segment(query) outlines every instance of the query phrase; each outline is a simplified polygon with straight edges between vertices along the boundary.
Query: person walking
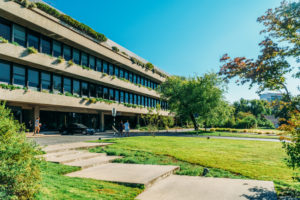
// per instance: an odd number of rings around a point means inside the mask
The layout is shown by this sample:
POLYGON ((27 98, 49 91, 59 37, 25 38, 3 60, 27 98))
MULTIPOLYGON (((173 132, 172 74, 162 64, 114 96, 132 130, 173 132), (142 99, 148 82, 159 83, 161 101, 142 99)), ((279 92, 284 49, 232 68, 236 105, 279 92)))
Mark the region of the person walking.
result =
POLYGON ((33 136, 37 134, 35 133, 39 134, 40 130, 40 119, 38 116, 35 121, 34 133, 33 136))
POLYGON ((121 121, 119 125, 119 129, 121 137, 123 136, 124 124, 122 120, 121 121))
POLYGON ((126 134, 129 138, 130 134, 130 125, 128 119, 127 121, 124 125, 125 129, 125 136, 126 134))

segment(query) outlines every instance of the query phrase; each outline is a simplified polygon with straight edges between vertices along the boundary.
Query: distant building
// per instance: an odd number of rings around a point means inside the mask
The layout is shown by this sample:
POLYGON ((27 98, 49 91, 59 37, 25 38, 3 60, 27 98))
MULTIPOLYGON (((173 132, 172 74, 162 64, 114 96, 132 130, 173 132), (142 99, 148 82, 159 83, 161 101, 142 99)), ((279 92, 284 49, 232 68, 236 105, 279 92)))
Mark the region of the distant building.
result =
POLYGON ((282 94, 280 93, 263 93, 265 94, 261 94, 260 97, 261 100, 266 100, 270 102, 273 101, 282 99, 282 94))

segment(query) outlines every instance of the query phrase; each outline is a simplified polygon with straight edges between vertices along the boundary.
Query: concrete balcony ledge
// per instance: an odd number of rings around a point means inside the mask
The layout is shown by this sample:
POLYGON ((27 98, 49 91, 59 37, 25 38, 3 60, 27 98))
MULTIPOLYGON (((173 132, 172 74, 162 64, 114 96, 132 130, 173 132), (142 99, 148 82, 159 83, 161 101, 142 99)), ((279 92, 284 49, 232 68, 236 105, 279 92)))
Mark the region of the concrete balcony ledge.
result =
POLYGON ((104 76, 104 74, 100 72, 93 70, 87 70, 76 64, 69 66, 67 62, 65 61, 58 63, 56 58, 42 53, 30 54, 27 53, 27 49, 21 46, 17 46, 13 44, 9 43, 0 43, 0 59, 2 59, 21 64, 49 71, 79 79, 92 82, 119 89, 151 97, 160 98, 159 94, 154 90, 150 90, 147 88, 142 86, 140 87, 132 83, 130 83, 108 75, 104 76))
MULTIPOLYGON (((55 106, 56 107, 75 108, 87 110, 91 110, 91 113, 97 111, 106 111, 111 112, 112 108, 116 108, 117 111, 122 113, 143 114, 148 114, 148 108, 135 108, 127 107, 122 104, 116 103, 112 103, 110 104, 102 102, 91 103, 88 101, 81 98, 72 97, 56 94, 47 93, 29 90, 27 92, 23 89, 9 90, 0 88, 0 100, 3 101, 33 105, 38 105, 42 107, 51 107, 55 106)), ((162 110, 158 112, 162 115, 168 115, 168 111, 162 110)))

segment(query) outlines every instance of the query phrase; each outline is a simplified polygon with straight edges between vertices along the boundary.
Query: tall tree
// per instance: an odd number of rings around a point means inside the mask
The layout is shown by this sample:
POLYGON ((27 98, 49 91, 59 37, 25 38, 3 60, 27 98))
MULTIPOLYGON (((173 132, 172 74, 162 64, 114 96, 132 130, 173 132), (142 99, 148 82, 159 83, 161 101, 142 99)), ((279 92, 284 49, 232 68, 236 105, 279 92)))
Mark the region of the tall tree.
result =
POLYGON ((300 111, 299 107, 293 103, 291 95, 286 84, 286 74, 293 73, 294 78, 300 78, 300 67, 292 65, 286 60, 289 58, 295 58, 298 64, 300 61, 300 32, 299 34, 300 26, 300 2, 288 3, 284 0, 279 7, 273 10, 269 9, 264 15, 258 18, 258 22, 262 23, 266 28, 260 32, 266 34, 266 38, 258 45, 261 47, 261 52, 257 59, 251 59, 243 57, 230 58, 226 53, 220 60, 223 64, 220 70, 219 74, 223 76, 227 80, 238 77, 237 83, 250 83, 250 88, 256 83, 259 87, 258 93, 266 89, 273 90, 278 90, 283 89, 293 109, 300 111))
POLYGON ((168 100, 169 108, 178 115, 184 118, 190 118, 194 125, 195 130, 199 130, 199 126, 197 122, 197 117, 203 120, 205 124, 209 124, 209 120, 217 116, 212 113, 219 111, 217 109, 221 103, 224 103, 223 98, 223 84, 221 79, 214 73, 206 74, 203 77, 197 76, 191 78, 187 78, 176 76, 169 77, 164 83, 162 83, 159 90, 163 99, 168 100))

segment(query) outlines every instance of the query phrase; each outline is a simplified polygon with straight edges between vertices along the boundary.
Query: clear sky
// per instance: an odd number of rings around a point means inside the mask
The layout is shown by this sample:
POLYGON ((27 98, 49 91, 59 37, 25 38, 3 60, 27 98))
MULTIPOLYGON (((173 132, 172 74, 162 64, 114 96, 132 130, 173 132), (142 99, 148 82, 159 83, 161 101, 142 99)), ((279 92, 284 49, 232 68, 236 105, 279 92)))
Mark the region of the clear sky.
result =
MULTIPOLYGON (((84 23, 90 26, 97 31, 103 33, 109 38, 151 62, 165 71, 171 74, 189 76, 196 74, 200 75, 206 72, 217 72, 220 66, 219 59, 224 53, 228 53, 233 56, 245 56, 251 58, 256 58, 259 52, 258 44, 264 37, 258 33, 264 27, 255 21, 260 16, 269 8, 273 8, 280 5, 281 0, 162 0, 91 0, 87 1, 77 0, 44 0, 48 3, 79 21, 84 23)), ((226 95, 227 100, 232 102, 242 97, 248 99, 259 98, 254 89, 249 90, 247 86, 237 86, 233 83, 230 83, 228 92, 226 95)), ((295 79, 289 78, 288 82, 293 94, 297 94, 295 79)))

